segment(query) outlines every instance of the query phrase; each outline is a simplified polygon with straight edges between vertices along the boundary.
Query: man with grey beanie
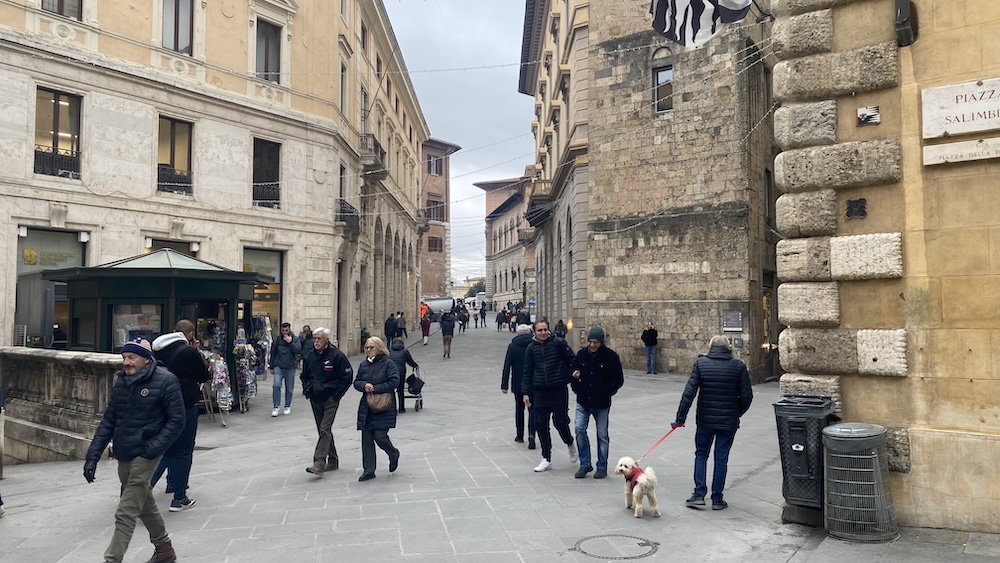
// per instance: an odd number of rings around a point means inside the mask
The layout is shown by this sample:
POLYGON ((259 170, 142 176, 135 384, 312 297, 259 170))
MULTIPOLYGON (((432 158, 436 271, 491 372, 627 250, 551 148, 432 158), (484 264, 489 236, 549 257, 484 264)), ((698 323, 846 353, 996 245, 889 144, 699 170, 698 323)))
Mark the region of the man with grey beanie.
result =
POLYGON ((580 466, 575 478, 584 478, 593 468, 591 464, 591 453, 588 431, 590 417, 594 418, 598 443, 595 479, 606 478, 610 445, 609 430, 609 419, 612 396, 622 387, 624 382, 622 366, 618 354, 605 345, 605 332, 601 327, 595 326, 588 331, 587 346, 578 352, 571 365, 571 386, 577 397, 575 424, 576 437, 580 466))

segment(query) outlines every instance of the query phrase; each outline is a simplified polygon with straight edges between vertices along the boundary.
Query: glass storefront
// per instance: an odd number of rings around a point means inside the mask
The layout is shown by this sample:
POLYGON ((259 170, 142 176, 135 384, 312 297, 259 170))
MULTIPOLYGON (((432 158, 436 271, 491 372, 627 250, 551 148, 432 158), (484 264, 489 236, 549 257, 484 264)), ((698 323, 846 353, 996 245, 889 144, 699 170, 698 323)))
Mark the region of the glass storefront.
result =
POLYGON ((24 326, 28 345, 65 349, 67 345, 68 330, 70 323, 69 301, 66 296, 65 284, 43 281, 39 273, 48 270, 85 266, 86 243, 79 241, 80 233, 28 228, 25 235, 17 238, 17 296, 15 308, 15 324, 24 326))
POLYGON ((254 290, 254 299, 252 303, 252 310, 255 316, 267 315, 272 335, 276 335, 280 332, 282 296, 281 292, 283 264, 283 252, 244 248, 243 271, 260 273, 275 277, 275 282, 271 284, 258 284, 254 290))

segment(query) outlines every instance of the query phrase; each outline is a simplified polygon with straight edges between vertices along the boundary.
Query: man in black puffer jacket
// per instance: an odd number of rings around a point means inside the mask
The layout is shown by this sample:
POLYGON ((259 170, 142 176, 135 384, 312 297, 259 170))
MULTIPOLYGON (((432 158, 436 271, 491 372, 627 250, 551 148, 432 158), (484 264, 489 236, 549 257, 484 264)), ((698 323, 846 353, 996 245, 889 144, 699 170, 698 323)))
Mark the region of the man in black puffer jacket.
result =
POLYGON ((544 320, 534 322, 534 337, 525 350, 524 371, 522 383, 522 398, 525 406, 531 409, 542 450, 541 462, 533 471, 540 472, 551 470, 551 454, 552 442, 549 424, 550 417, 560 436, 567 447, 571 462, 576 463, 578 459, 577 451, 569 428, 568 401, 569 366, 574 357, 574 353, 565 341, 557 337, 550 337, 548 322, 544 320))
POLYGON ((606 335, 603 328, 595 326, 588 333, 587 346, 579 351, 572 363, 571 386, 577 397, 577 403, 575 411, 575 427, 577 444, 580 460, 580 467, 574 477, 583 479, 592 469, 590 444, 588 434, 589 419, 593 416, 598 444, 595 479, 604 479, 607 475, 608 461, 610 448, 609 427, 609 420, 612 398, 624 384, 623 369, 618 354, 605 345, 606 335))
POLYGON ((121 481, 121 493, 115 517, 115 530, 103 560, 107 562, 122 562, 135 528, 136 519, 141 518, 154 546, 154 553, 150 563, 169 563, 177 560, 169 536, 152 494, 150 479, 160 457, 182 432, 185 422, 185 409, 180 385, 176 377, 165 368, 158 366, 148 341, 139 338, 125 343, 121 350, 123 369, 116 377, 103 417, 88 449, 83 474, 88 483, 94 481, 98 461, 110 442, 114 440, 113 455, 119 462, 118 474, 121 481))
POLYGON ((697 508, 705 505, 707 464, 709 451, 714 441, 714 466, 712 488, 712 510, 726 509, 728 505, 723 497, 729 455, 739 423, 740 418, 751 406, 753 395, 750 379, 746 365, 738 359, 733 358, 730 343, 725 336, 713 336, 708 354, 698 357, 681 398, 675 421, 671 423, 672 428, 684 425, 689 409, 698 395, 698 407, 696 417, 696 449, 694 473, 695 486, 693 495, 685 502, 688 507, 697 508))

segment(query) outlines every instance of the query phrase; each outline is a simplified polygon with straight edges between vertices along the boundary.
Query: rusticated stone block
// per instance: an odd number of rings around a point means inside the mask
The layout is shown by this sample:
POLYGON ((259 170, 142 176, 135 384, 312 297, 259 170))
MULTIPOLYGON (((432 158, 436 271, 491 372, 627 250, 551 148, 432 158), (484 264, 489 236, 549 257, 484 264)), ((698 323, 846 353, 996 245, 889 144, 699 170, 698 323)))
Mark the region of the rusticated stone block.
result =
POLYGON ((858 348, 858 373, 862 375, 896 376, 903 377, 907 376, 907 365, 906 352, 907 348, 906 333, 905 329, 873 330, 858 330, 857 338, 858 348))
POLYGON ((902 473, 908 473, 911 468, 911 459, 909 437, 907 428, 897 428, 891 427, 887 429, 887 449, 889 470, 902 473))
POLYGON ((836 141, 837 104, 833 99, 819 102, 787 105, 777 109, 774 116, 775 142, 784 150, 823 145, 833 145, 836 141))
POLYGON ((850 374, 857 373, 858 365, 856 331, 835 329, 797 329, 789 328, 782 331, 779 337, 781 364, 786 371, 810 374, 850 374))
POLYGON ((779 321, 784 324, 794 328, 811 327, 836 327, 840 325, 839 286, 837 282, 795 282, 783 283, 778 287, 779 321))
POLYGON ((776 202, 776 223, 778 231, 784 236, 791 238, 829 236, 836 235, 837 217, 837 199, 836 192, 831 189, 781 195, 776 202))
POLYGON ((858 0, 772 0, 771 5, 771 11, 776 17, 781 18, 831 8, 840 5, 847 4, 858 0))
POLYGON ((831 10, 822 10, 801 15, 777 20, 773 27, 772 34, 774 54, 779 60, 783 60, 820 53, 826 53, 832 51, 833 41, 833 19, 831 10))
POLYGON ((901 144, 897 138, 871 141, 844 143, 823 147, 807 148, 783 152, 775 158, 775 179, 778 186, 783 192, 800 192, 821 189, 831 189, 855 187, 898 182, 902 178, 901 157, 901 144))
POLYGON ((873 91, 898 86, 900 74, 898 48, 895 43, 888 42, 853 50, 820 54, 782 61, 775 65, 773 76, 774 94, 776 100, 783 102, 822 100, 855 93, 873 91))
POLYGON ((835 412, 839 417, 842 413, 841 375, 810 375, 798 373, 786 373, 781 376, 779 383, 780 395, 785 396, 792 395, 829 397, 834 401, 835 412))
POLYGON ((830 264, 830 237, 815 237, 813 238, 791 239, 779 241, 776 250, 777 274, 779 279, 784 282, 795 281, 831 281, 830 264))
POLYGON ((834 237, 830 238, 830 274, 834 280, 890 279, 903 277, 902 233, 879 233, 874 234, 834 237))

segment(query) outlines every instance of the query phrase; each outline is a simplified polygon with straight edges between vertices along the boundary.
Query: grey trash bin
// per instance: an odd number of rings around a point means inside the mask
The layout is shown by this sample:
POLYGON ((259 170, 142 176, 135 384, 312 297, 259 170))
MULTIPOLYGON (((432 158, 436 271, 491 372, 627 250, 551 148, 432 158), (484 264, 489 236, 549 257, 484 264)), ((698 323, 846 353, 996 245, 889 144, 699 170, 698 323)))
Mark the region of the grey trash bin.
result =
POLYGON ((788 504, 816 508, 821 508, 823 500, 823 476, 822 431, 831 421, 834 416, 834 404, 830 397, 799 396, 786 396, 774 403, 783 475, 782 493, 788 504))
POLYGON ((861 423, 843 423, 830 426, 823 430, 825 481, 824 526, 830 535, 849 540, 869 542, 882 542, 895 540, 899 535, 889 480, 886 428, 878 425, 861 423))

